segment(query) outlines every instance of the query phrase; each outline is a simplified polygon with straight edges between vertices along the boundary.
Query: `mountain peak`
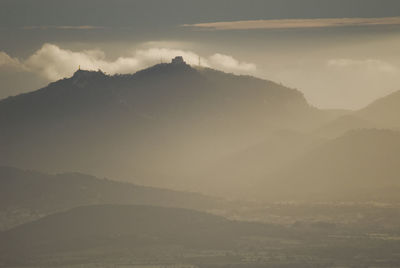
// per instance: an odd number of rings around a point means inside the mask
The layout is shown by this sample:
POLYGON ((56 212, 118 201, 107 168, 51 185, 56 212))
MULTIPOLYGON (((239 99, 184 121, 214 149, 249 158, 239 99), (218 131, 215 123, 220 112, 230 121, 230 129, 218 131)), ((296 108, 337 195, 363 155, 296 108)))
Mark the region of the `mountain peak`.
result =
POLYGON ((178 65, 187 65, 187 64, 184 60, 182 56, 176 56, 176 57, 172 59, 171 64, 178 65))
POLYGON ((107 75, 100 70, 100 69, 97 71, 83 70, 79 68, 73 75, 72 77, 75 78, 79 79, 82 78, 87 78, 100 77, 104 77, 107 75))
POLYGON ((81 88, 86 87, 88 83, 96 81, 103 81, 110 76, 104 73, 99 69, 98 71, 86 70, 82 70, 79 68, 73 75, 70 79, 71 83, 81 88))

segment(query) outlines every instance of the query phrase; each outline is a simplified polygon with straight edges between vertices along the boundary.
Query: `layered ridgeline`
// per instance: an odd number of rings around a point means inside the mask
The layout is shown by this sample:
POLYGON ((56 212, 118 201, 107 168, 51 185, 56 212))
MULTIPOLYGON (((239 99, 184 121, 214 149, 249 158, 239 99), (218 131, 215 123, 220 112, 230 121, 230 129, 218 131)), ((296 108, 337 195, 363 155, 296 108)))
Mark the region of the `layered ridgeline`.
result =
POLYGON ((364 129, 350 131, 340 137, 327 141, 304 153, 289 165, 268 177, 264 177, 263 182, 258 184, 259 190, 259 196, 265 200, 340 201, 368 201, 399 202, 400 179, 399 181, 400 167, 399 163, 400 155, 400 132, 392 130, 364 129))
POLYGON ((307 152, 324 143, 326 140, 310 133, 304 133, 288 130, 281 130, 267 134, 262 141, 255 144, 244 149, 233 153, 225 157, 199 175, 197 179, 203 181, 204 185, 196 190, 204 189, 209 193, 217 193, 226 196, 233 196, 237 198, 251 199, 255 198, 254 192, 257 189, 266 193, 265 182, 273 181, 276 182, 275 177, 276 172, 289 168, 292 162, 300 158, 307 152), (217 185, 213 182, 219 181, 217 185))
POLYGON ((222 158, 263 141, 269 132, 281 129, 304 130, 312 127, 326 117, 326 114, 310 106, 299 91, 268 81, 246 76, 239 76, 205 68, 194 68, 177 59, 170 64, 159 64, 131 75, 107 75, 101 72, 79 70, 71 77, 53 83, 37 91, 8 98, 0 101, 0 145, 2 149, 0 164, 18 166, 48 171, 78 171, 152 185, 185 188, 190 177, 194 177, 215 164, 222 158))
POLYGON ((327 122, 317 129, 314 134, 329 138, 338 137, 346 133, 347 131, 359 129, 369 129, 373 128, 380 129, 385 129, 400 130, 400 117, 398 116, 400 113, 400 90, 374 101, 364 108, 357 111, 351 111, 345 112, 345 114, 327 122))
POLYGON ((259 195, 263 199, 276 200, 335 201, 372 201, 399 202, 400 179, 399 181, 400 167, 399 163, 400 155, 400 123, 399 119, 400 105, 400 90, 375 101, 361 110, 350 112, 328 122, 311 133, 324 138, 320 144, 313 143, 307 150, 303 150, 293 161, 287 162, 283 168, 263 177, 256 185, 260 188, 259 195))
POLYGON ((252 222, 234 221, 221 217, 187 209, 146 206, 118 205, 95 205, 76 208, 47 216, 36 221, 24 224, 4 232, 0 232, 0 267, 182 267, 354 267, 394 267, 399 261, 398 253, 400 246, 395 240, 396 232, 389 236, 382 235, 385 239, 379 239, 381 234, 371 233, 369 228, 366 234, 362 229, 341 228, 333 224, 318 222, 308 226, 298 222, 291 226, 286 226, 252 222))
POLYGON ((246 76, 238 76, 204 68, 194 68, 176 59, 172 64, 160 64, 131 75, 118 75, 110 76, 103 73, 79 70, 71 77, 53 83, 43 89, 9 98, 0 101, 0 145, 2 149, 0 164, 54 172, 77 171, 149 185, 252 198, 256 192, 260 192, 256 199, 323 199, 327 200, 352 199, 372 197, 376 199, 393 199, 391 194, 383 195, 384 189, 396 189, 398 149, 397 132, 372 129, 398 129, 400 125, 398 121, 399 93, 394 93, 373 103, 360 111, 321 111, 310 106, 299 91, 268 81, 246 76))
POLYGON ((136 204, 187 208, 207 211, 219 209, 226 203, 224 201, 216 198, 195 193, 191 193, 175 191, 157 188, 145 187, 128 183, 124 183, 77 173, 67 173, 52 175, 34 171, 24 170, 6 167, 0 167, 0 230, 7 229, 25 222, 31 221, 49 214, 72 208, 78 206, 98 204, 136 204))
POLYGON ((359 128, 355 125, 353 130, 348 131, 336 138, 328 139, 319 139, 311 135, 291 133, 280 133, 280 137, 268 137, 264 142, 232 155, 210 169, 201 177, 210 192, 217 192, 228 195, 260 201, 285 201, 328 202, 332 201, 367 202, 399 202, 400 179, 399 181, 400 167, 399 163, 400 155, 400 132, 388 129, 377 129, 359 128), (223 181, 225 186, 217 189, 212 181, 223 181))
POLYGON ((230 155, 208 170, 203 176, 210 181, 210 188, 215 187, 211 182, 215 180, 225 181, 225 185, 219 192, 232 193, 248 198, 253 193, 251 197, 260 200, 275 201, 279 200, 308 201, 362 201, 399 202, 398 192, 400 185, 399 175, 400 143, 400 123, 398 119, 400 103, 400 92, 396 92, 372 103, 360 111, 347 111, 339 112, 337 117, 324 123, 311 132, 302 133, 294 131, 280 131, 267 135, 264 141, 246 149, 230 155), (232 181, 241 183, 229 183, 232 181))
POLYGON ((399 118, 400 110, 400 90, 395 92, 377 100, 372 103, 357 113, 358 116, 370 121, 377 125, 379 127, 384 128, 388 128, 400 130, 400 116, 399 118))
MULTIPOLYGON (((226 251, 239 250, 243 251, 247 243, 251 242, 251 237, 268 238, 284 238, 292 236, 285 227, 279 227, 272 225, 257 223, 231 221, 221 217, 187 209, 146 206, 116 205, 98 205, 80 207, 48 216, 33 222, 22 225, 8 231, 0 233, 0 267, 10 267, 14 265, 30 263, 41 264, 45 267, 54 267, 59 262, 65 262, 70 265, 74 265, 74 260, 81 264, 91 262, 104 264, 111 259, 120 262, 126 260, 146 263, 149 259, 154 263, 158 260, 170 262, 184 261, 182 256, 196 256, 200 258, 205 256, 200 250, 207 250, 209 255, 218 250, 225 250, 225 260, 229 260, 226 251)), ((253 238, 252 246, 259 244, 257 240, 253 238)), ((233 259, 237 262, 241 259, 233 259)), ((191 259, 192 263, 197 260, 191 259)))

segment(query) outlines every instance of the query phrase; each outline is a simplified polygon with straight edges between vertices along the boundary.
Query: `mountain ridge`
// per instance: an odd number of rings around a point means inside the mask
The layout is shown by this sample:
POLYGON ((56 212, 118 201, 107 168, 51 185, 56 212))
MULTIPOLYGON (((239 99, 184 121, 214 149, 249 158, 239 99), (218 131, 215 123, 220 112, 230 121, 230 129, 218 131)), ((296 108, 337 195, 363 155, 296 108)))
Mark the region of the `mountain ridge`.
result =
POLYGON ((106 179, 100 179, 90 175, 75 173, 49 174, 30 170, 25 170, 9 167, 0 167, 0 229, 6 229, 22 223, 40 218, 46 215, 79 206, 98 204, 138 204, 171 207, 180 207, 200 210, 205 211, 217 210, 224 205, 224 200, 214 197, 192 192, 183 192, 166 189, 149 187, 106 179))
POLYGON ((115 205, 94 205, 77 207, 72 209, 47 216, 36 221, 24 224, 4 232, 0 232, 0 256, 2 260, 0 266, 10 264, 27 263, 43 256, 53 257, 62 254, 74 254, 81 255, 89 251, 100 258, 111 256, 110 247, 122 253, 129 249, 130 254, 134 254, 139 249, 154 248, 149 252, 153 257, 160 253, 157 248, 168 247, 172 250, 176 248, 181 252, 185 249, 192 250, 196 249, 219 250, 239 248, 240 241, 248 236, 283 237, 289 236, 288 228, 262 223, 233 221, 219 216, 197 211, 179 208, 169 208, 153 206, 115 205))
POLYGON ((324 119, 326 114, 309 105, 301 92, 269 81, 247 76, 239 76, 205 68, 194 68, 186 64, 168 64, 164 63, 150 67, 131 75, 116 75, 110 76, 100 72, 78 70, 72 77, 57 81, 39 90, 0 101, 0 143, 5 153, 0 159, 0 164, 42 170, 52 173, 73 170, 105 177, 128 179, 136 178, 139 184, 182 189, 184 179, 215 163, 220 158, 264 139, 266 133, 283 128, 307 128, 324 119))
POLYGON ((352 202, 361 201, 382 201, 397 202, 398 198, 392 189, 400 189, 400 182, 397 175, 400 171, 397 161, 400 157, 400 131, 381 129, 359 129, 349 131, 343 135, 327 141, 293 161, 287 168, 276 173, 268 183, 264 183, 264 189, 269 189, 268 194, 263 193, 270 198, 310 201, 348 201, 352 202))

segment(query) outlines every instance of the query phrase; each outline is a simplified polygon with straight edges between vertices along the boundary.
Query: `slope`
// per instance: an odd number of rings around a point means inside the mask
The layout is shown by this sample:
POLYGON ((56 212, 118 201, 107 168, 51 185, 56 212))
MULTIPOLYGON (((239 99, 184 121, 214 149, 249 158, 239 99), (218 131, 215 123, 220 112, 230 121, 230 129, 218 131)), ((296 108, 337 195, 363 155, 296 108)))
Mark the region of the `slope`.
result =
POLYGON ((181 192, 157 188, 146 187, 142 186, 103 179, 99 179, 95 177, 83 174, 75 173, 68 173, 53 175, 32 171, 22 170, 6 167, 0 167, 0 224, 2 230, 29 221, 42 217, 51 213, 68 209, 78 206, 94 204, 141 204, 189 208, 203 210, 219 209, 223 201, 212 197, 194 193, 181 192))
POLYGON ((400 133, 389 130, 366 129, 351 131, 340 137, 326 142, 310 152, 300 157, 285 169, 274 174, 269 182, 264 184, 266 192, 262 193, 264 197, 289 200, 330 201, 398 201, 397 189, 399 189, 400 183, 398 176, 400 169, 398 162, 400 155, 400 133))
POLYGON ((311 127, 325 120, 327 114, 308 105, 301 92, 268 81, 246 76, 238 76, 209 69, 196 69, 184 63, 176 64, 158 64, 131 75, 107 75, 101 72, 78 71, 71 77, 52 83, 43 89, 9 98, 0 101, 0 145, 3 152, 0 156, 0 163, 9 166, 17 166, 54 172, 72 170, 102 176, 131 180, 143 184, 180 188, 184 188, 186 178, 198 173, 230 154, 264 140, 267 132, 282 129, 302 129, 311 127))

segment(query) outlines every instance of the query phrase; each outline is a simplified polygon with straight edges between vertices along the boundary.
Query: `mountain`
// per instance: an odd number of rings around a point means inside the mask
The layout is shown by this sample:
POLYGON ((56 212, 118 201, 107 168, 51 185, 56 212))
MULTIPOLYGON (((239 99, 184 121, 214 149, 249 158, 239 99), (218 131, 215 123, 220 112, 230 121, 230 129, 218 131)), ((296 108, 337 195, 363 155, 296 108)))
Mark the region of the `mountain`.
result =
POLYGON ((194 68, 183 62, 182 63, 159 64, 131 75, 107 75, 101 72, 79 70, 71 77, 54 82, 39 90, 0 100, 0 145, 2 149, 0 164, 43 170, 51 172, 75 171, 137 182, 143 184, 183 189, 189 177, 202 172, 227 156, 264 140, 268 133, 281 129, 289 129, 299 131, 313 127, 327 118, 328 114, 310 106, 300 92, 272 82, 248 76, 238 76, 206 68, 194 68))
POLYGON ((25 222, 34 220, 49 214, 78 206, 96 204, 139 204, 189 208, 203 210, 209 210, 218 209, 224 202, 216 198, 194 193, 188 193, 156 188, 147 187, 97 178, 92 176, 76 173, 68 173, 52 175, 38 172, 5 167, 0 167, 0 229, 5 229, 25 222))
POLYGON ((259 194, 266 198, 321 201, 398 201, 398 191, 400 187, 398 158, 400 158, 400 132, 389 130, 365 129, 351 131, 340 137, 328 141, 300 157, 285 169, 275 173, 264 185, 263 192, 259 194))
POLYGON ((365 108, 355 111, 343 111, 342 114, 338 113, 333 118, 320 126, 312 133, 322 137, 331 138, 335 138, 340 136, 351 130, 376 128, 383 129, 387 129, 400 130, 400 121, 398 117, 400 104, 400 90, 379 99, 366 106, 365 108))
POLYGON ((341 116, 323 125, 314 131, 313 134, 321 137, 330 138, 335 138, 339 137, 343 135, 350 130, 369 129, 376 127, 377 125, 357 115, 353 112, 346 115, 341 116))
POLYGON ((282 169, 286 168, 296 159, 326 141, 325 140, 309 133, 304 133, 288 130, 280 130, 269 134, 265 136, 264 140, 228 156, 222 159, 199 176, 198 180, 203 181, 205 185, 210 186, 205 192, 236 198, 253 199, 253 187, 259 185, 264 178, 282 169))
POLYGON ((375 101, 363 109, 357 112, 357 115, 370 121, 375 123, 379 127, 398 129, 400 128, 400 120, 399 116, 400 110, 400 90, 375 101))
POLYGON ((112 255, 117 253, 133 255, 150 247, 158 250, 158 256, 154 256, 153 259, 169 253, 160 251, 164 247, 169 247, 170 251, 177 247, 205 249, 209 250, 224 249, 233 249, 238 247, 237 242, 247 236, 271 237, 286 236, 285 228, 264 224, 245 222, 231 221, 218 216, 186 209, 145 206, 111 205, 82 206, 63 212, 53 214, 33 222, 22 225, 0 234, 0 258, 3 263, 14 261, 20 263, 33 257, 40 257, 43 262, 43 256, 58 256, 63 253, 68 254, 77 253, 78 257, 83 255, 102 258, 107 255, 112 255))

